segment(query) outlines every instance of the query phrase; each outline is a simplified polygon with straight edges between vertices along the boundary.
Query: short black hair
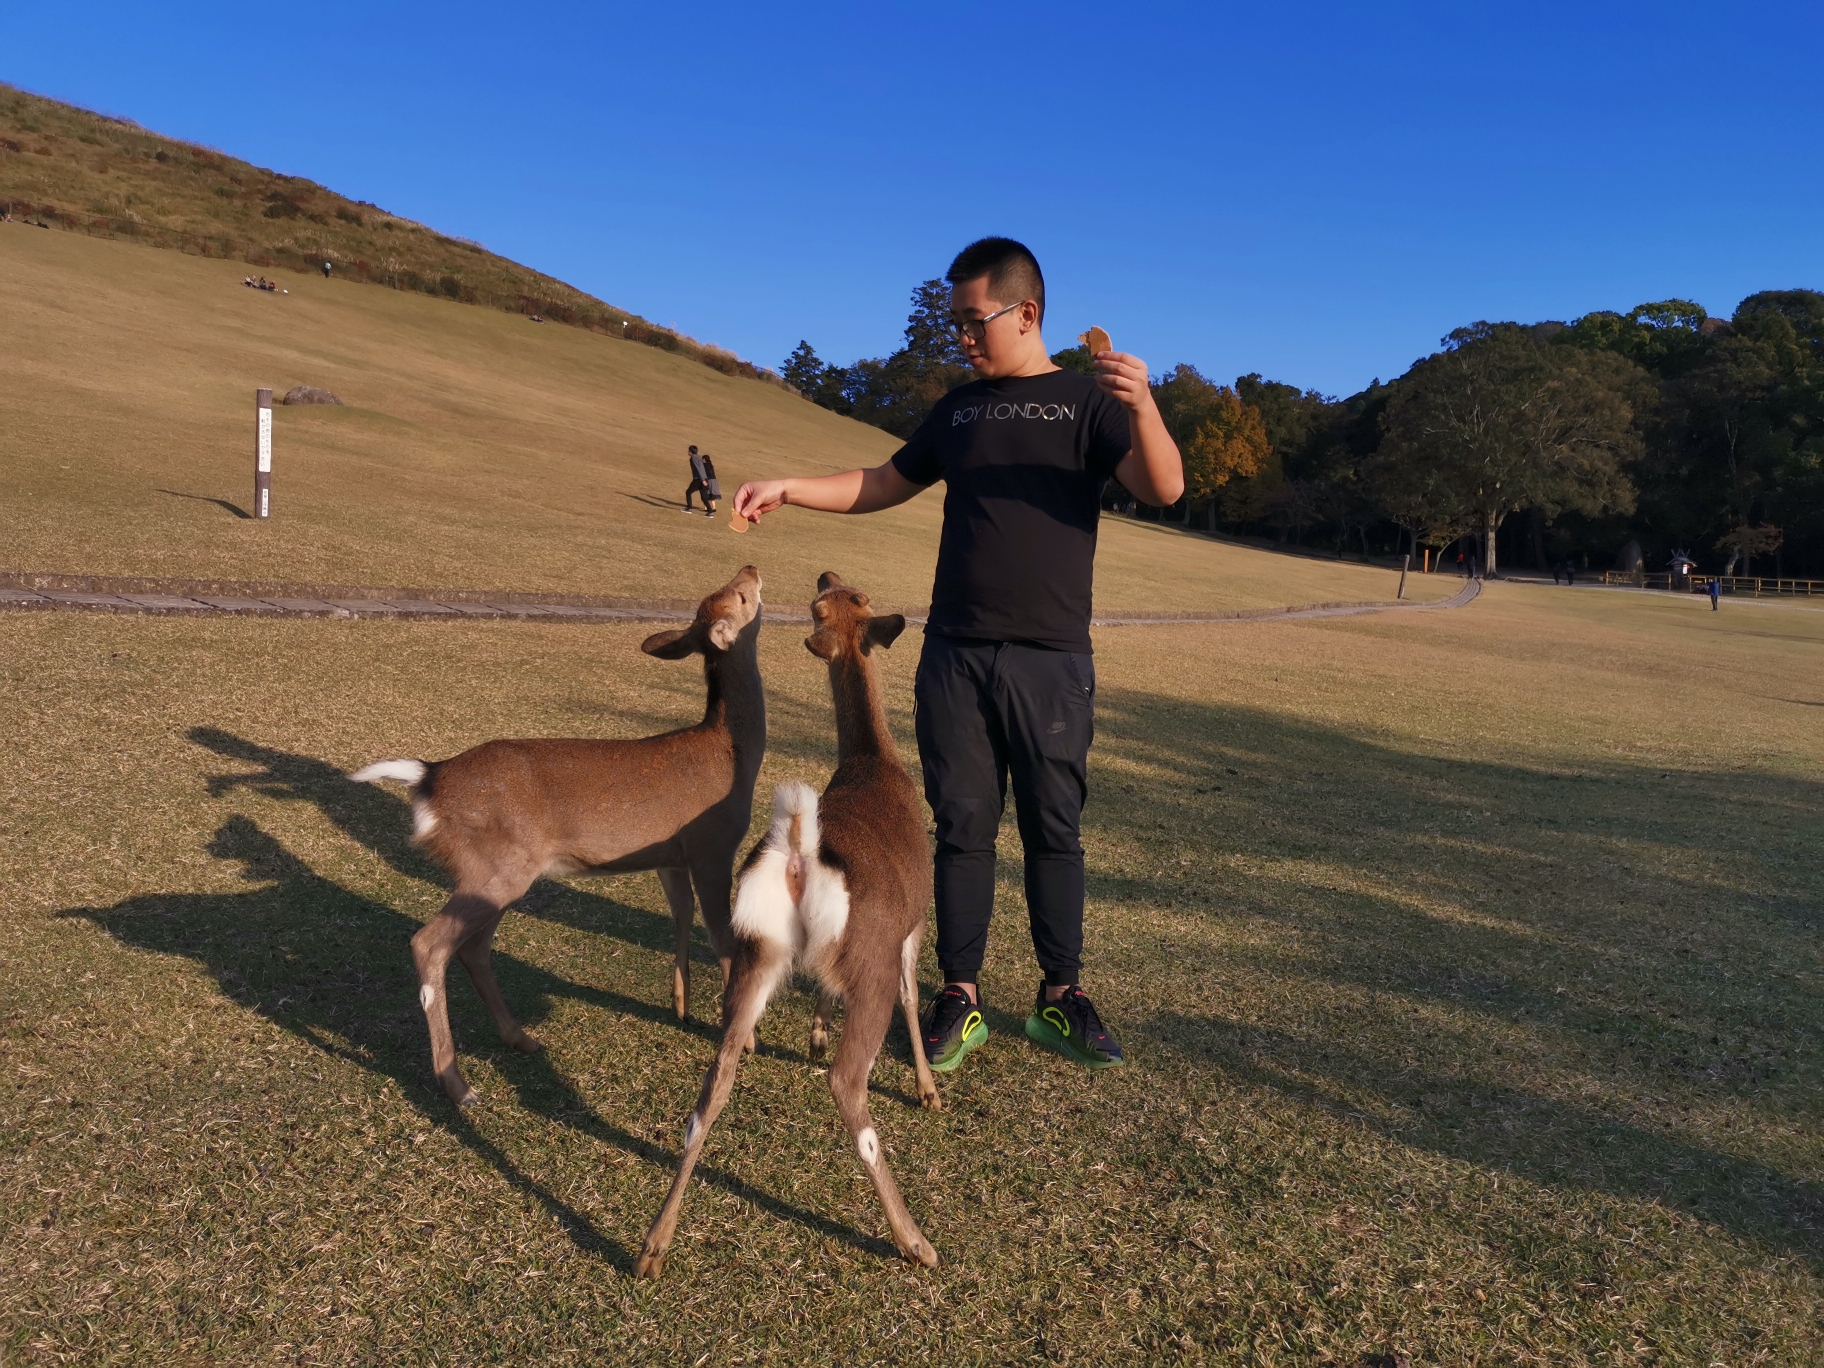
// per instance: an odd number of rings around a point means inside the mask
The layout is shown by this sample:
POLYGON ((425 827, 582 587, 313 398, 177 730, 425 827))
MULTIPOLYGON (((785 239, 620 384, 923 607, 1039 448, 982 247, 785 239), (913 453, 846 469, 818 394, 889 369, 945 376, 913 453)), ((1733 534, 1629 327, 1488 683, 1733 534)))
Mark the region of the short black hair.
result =
POLYGON ((946 274, 946 280, 953 285, 986 275, 995 300, 1005 306, 1029 299, 1035 302, 1040 323, 1045 313, 1045 289, 1042 273, 1034 255, 1022 244, 1006 237, 987 237, 972 243, 956 256, 946 274))
POLYGON ((689 448, 689 454, 698 454, 698 447, 692 444, 689 448))

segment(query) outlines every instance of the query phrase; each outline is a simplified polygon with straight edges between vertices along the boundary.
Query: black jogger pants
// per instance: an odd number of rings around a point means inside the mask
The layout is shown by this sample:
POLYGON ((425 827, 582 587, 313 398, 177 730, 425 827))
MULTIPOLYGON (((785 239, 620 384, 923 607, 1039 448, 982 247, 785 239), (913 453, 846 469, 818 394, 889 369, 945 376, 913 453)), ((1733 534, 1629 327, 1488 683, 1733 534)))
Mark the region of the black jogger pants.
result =
POLYGON ((948 981, 975 982, 982 964, 995 892, 995 844, 1011 776, 1018 826, 1025 852, 1025 893, 1035 955, 1049 985, 1076 984, 1081 967, 1084 879, 1079 824, 1086 793, 1086 761, 1093 735, 1094 670, 1091 655, 1010 643, 951 638, 927 633, 916 679, 916 730, 926 790, 936 825, 935 887, 938 964, 948 981))

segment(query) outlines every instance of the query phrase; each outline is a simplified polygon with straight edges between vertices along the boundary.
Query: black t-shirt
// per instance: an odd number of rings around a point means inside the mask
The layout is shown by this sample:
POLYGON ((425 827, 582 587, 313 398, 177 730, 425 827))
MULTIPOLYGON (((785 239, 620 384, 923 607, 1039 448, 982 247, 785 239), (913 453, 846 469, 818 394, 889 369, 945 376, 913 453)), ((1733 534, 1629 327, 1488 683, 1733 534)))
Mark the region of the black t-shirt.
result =
POLYGON ((944 521, 927 630, 941 635, 1023 643, 1089 653, 1093 569, 1101 488, 1132 446, 1126 410, 1089 377, 1068 369, 1035 376, 975 381, 947 393, 892 461, 904 478, 922 486, 945 480, 944 521))

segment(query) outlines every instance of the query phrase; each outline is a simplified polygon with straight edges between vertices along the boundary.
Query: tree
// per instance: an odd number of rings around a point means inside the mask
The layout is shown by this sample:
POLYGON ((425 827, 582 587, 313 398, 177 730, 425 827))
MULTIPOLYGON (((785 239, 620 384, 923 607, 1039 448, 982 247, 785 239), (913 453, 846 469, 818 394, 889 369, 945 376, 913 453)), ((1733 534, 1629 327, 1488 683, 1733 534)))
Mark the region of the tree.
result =
POLYGON ((830 369, 817 355, 808 340, 802 340, 781 367, 781 375, 787 384, 808 398, 813 397, 821 387, 825 372, 830 369))
POLYGON ((1193 367, 1182 363, 1153 385, 1153 393, 1165 424, 1183 454, 1186 478, 1186 523, 1200 504, 1208 508, 1213 522, 1215 498, 1232 480, 1257 476, 1265 469, 1272 451, 1259 410, 1243 402, 1232 388, 1215 385, 1193 367))
POLYGON ((1779 549, 1783 541, 1782 529, 1770 525, 1757 527, 1742 522, 1716 540, 1717 549, 1726 552, 1728 557, 1722 572, 1725 576, 1733 575, 1739 558, 1742 563, 1743 575, 1751 573, 1752 556, 1759 554, 1771 554, 1779 549))
POLYGON ((1272 452, 1259 410, 1242 402, 1232 389, 1220 386, 1210 412, 1182 445, 1188 497, 1193 505, 1205 502, 1210 507, 1213 526, 1215 498, 1233 480, 1255 477, 1262 473, 1272 452))
POLYGON ((1443 340, 1443 351, 1417 364, 1399 383, 1386 411, 1381 452, 1387 460, 1432 468, 1412 486, 1427 491, 1440 518, 1469 516, 1482 541, 1485 573, 1496 574, 1496 535, 1503 520, 1514 511, 1538 506, 1550 517, 1570 508, 1591 515, 1612 510, 1632 512, 1635 494, 1625 468, 1641 451, 1634 410, 1652 403, 1653 390, 1640 368, 1613 351, 1543 346, 1532 333, 1513 324, 1480 324, 1457 330, 1443 340))

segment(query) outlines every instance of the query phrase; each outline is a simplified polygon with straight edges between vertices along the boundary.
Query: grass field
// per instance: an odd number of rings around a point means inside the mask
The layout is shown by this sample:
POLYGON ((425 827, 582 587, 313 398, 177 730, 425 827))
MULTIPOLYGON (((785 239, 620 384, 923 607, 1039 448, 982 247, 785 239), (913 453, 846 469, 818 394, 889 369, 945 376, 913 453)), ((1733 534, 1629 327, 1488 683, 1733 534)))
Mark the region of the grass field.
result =
MULTIPOLYGON (((388 754, 440 756, 495 734, 638 734, 695 716, 695 671, 638 655, 638 627, 0 616, 0 881, 9 913, 0 926, 0 1359, 16 1362, 1102 1363, 1143 1360, 1258 1364, 1807 1364, 1824 1359, 1823 728, 1824 614, 1794 608, 1494 585, 1471 608, 1444 613, 1101 632, 1089 850, 1089 987, 1130 1050, 1130 1069, 1088 1076, 1019 1035, 1034 983, 1013 860, 984 982, 995 1039, 942 1085, 946 1111, 919 1112, 897 1030, 874 1074, 874 1114, 912 1210, 945 1262, 929 1274, 899 1263, 804 1042, 810 1000, 783 995, 709 1148, 663 1282, 635 1283, 627 1268, 662 1194, 712 1042, 713 969, 699 975, 690 1025, 668 1020, 667 924, 652 876, 540 884, 501 930, 501 981, 548 1050, 530 1058, 500 1048, 468 986, 452 978, 454 1025, 483 1106, 461 1115, 435 1089, 405 941, 443 897, 395 794, 343 782, 342 768, 388 754)), ((188 451, 187 493, 230 498, 236 392, 221 372, 195 390, 196 417, 135 449, 110 569, 141 570, 183 542, 155 525, 181 515, 214 529, 211 569, 252 564, 242 525, 141 493, 188 451)), ((327 416, 312 461, 351 477, 394 430, 453 468, 506 440, 507 416, 475 400, 472 439, 396 379, 386 404, 327 416)), ((826 688, 792 628, 763 635, 773 734, 763 782, 825 776, 833 758, 826 688)), ((300 470, 296 516, 385 578, 447 578, 459 564, 313 508, 300 470)), ((660 496, 674 435, 628 421, 636 435, 601 438, 599 485, 660 496)), ((787 459, 795 432, 833 463, 857 437, 784 398, 767 447, 728 418, 707 443, 753 441, 755 465, 787 459)), ((460 577, 564 582, 589 560, 581 530, 520 563, 501 533, 460 577)), ((544 336, 498 367, 522 393, 584 341, 544 336)), ((893 723, 910 760, 912 639, 885 659, 893 723)), ((86 564, 115 544, 74 530, 29 559, 86 564)), ((776 606, 809 598, 801 550, 768 583, 776 606)), ((92 494, 75 474, 30 494, 39 513, 92 494)), ((688 583, 719 583, 733 552, 717 544, 688 583)), ((424 342, 488 320, 473 309, 446 330, 425 302, 424 342)), ((587 408, 536 417, 527 453, 587 408)), ((878 535, 883 547, 928 527, 916 507, 878 535)), ((115 398, 120 424, 153 413, 150 391, 115 398)), ((653 357, 652 383, 717 385, 653 357)), ((61 253, 126 250, 51 238, 40 273, 61 253)), ((509 504, 520 528, 577 516, 509 504)), ((380 526, 405 506, 374 474, 380 526)), ((245 355, 277 355, 249 323, 245 355)), ((792 544, 763 530, 741 553, 792 544)))
MULTIPOLYGON (((897 447, 894 438, 769 386, 726 376, 678 356, 427 297, 299 276, 283 297, 243 289, 241 265, 17 225, 0 225, 0 289, 9 323, 0 333, 0 569, 357 584, 697 597, 704 564, 755 560, 774 579, 812 581, 823 568, 866 566, 877 599, 910 606, 927 603, 941 507, 939 492, 865 520, 787 510, 738 542, 721 520, 680 516, 688 444, 712 451, 728 494, 745 478, 879 463, 897 447), (303 383, 331 388, 348 406, 276 409, 273 520, 263 525, 244 517, 252 487, 253 389, 303 383)), ((1396 576, 1383 569, 1259 553, 1148 524, 1106 519, 1098 565, 1098 605, 1107 609, 1219 609, 1392 598, 1396 576)), ((1461 581, 1413 576, 1409 596, 1444 597, 1461 581)))

